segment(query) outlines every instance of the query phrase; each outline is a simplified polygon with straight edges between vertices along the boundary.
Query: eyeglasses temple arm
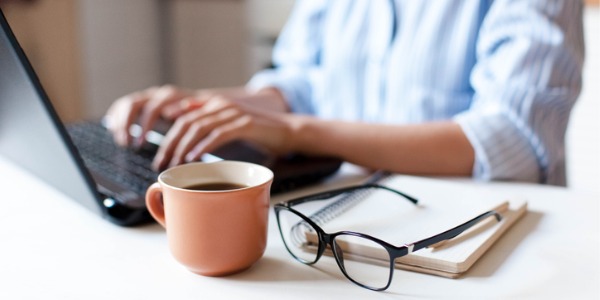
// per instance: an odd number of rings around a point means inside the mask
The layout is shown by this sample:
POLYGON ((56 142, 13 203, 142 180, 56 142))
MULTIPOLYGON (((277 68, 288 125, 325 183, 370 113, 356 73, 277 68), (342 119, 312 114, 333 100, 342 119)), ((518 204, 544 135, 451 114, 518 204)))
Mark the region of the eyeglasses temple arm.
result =
POLYGON ((495 210, 491 210, 480 215, 464 223, 453 228, 431 237, 426 239, 421 240, 411 244, 406 245, 409 253, 437 244, 443 241, 451 239, 455 237, 489 217, 494 216, 499 223, 502 219, 502 216, 495 210))
POLYGON ((396 194, 408 200, 414 204, 418 204, 418 200, 415 198, 406 194, 391 188, 382 185, 374 184, 365 184, 358 186, 352 186, 344 188, 337 189, 325 192, 310 196, 303 197, 291 200, 286 202, 288 206, 292 206, 308 202, 329 199, 344 193, 361 189, 378 188, 386 190, 396 194))
POLYGON ((395 189, 390 188, 382 185, 376 184, 366 184, 363 186, 368 187, 379 188, 387 190, 400 196, 408 200, 414 204, 418 204, 419 200, 405 193, 399 191, 395 189))

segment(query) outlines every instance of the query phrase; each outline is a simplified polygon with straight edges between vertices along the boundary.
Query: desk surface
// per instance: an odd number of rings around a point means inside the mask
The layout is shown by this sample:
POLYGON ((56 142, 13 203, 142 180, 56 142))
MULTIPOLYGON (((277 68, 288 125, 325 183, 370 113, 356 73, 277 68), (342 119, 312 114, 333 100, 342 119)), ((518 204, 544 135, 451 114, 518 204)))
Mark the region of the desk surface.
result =
MULTIPOLYGON (((600 298, 599 195, 546 186, 522 184, 494 183, 488 184, 499 193, 524 196, 529 202, 529 213, 508 232, 461 279, 449 279, 428 275, 396 270, 391 287, 385 292, 374 292, 363 289, 346 280, 333 260, 323 257, 315 267, 308 267, 293 260, 286 251, 277 233, 273 214, 269 221, 269 241, 264 257, 247 271, 227 277, 218 278, 204 277, 192 274, 176 263, 169 253, 164 230, 158 224, 132 228, 123 228, 113 225, 89 212, 62 194, 0 157, 0 186, 3 206, 0 210, 0 299, 235 299, 308 299, 312 297, 358 299, 401 297, 438 298, 543 298, 596 299, 600 298)), ((352 170, 343 172, 329 185, 338 185, 361 176, 352 170)))

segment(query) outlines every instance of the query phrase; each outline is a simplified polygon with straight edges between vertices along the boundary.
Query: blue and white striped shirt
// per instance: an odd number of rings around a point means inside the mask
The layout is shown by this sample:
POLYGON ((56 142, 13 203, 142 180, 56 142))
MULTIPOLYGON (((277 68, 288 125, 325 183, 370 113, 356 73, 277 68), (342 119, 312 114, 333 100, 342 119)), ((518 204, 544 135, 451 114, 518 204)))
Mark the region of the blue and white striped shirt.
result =
POLYGON ((251 88, 276 87, 281 91, 294 112, 317 115, 323 118, 395 124, 402 124, 441 120, 454 120, 461 126, 475 150, 473 177, 486 180, 514 180, 564 185, 566 181, 564 138, 570 111, 580 91, 583 55, 582 2, 577 0, 460 0, 418 1, 411 0, 336 1, 303 0, 298 2, 274 49, 275 69, 258 72, 248 84, 251 88))

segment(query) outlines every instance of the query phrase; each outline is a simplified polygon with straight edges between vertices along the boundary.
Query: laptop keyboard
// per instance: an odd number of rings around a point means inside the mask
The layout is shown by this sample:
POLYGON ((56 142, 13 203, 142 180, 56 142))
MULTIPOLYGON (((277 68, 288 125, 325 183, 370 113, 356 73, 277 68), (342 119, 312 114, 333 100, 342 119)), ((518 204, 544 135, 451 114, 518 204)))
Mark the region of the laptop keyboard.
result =
POLYGON ((154 151, 148 150, 135 151, 117 146, 114 142, 111 134, 101 125, 97 123, 85 122, 68 125, 67 129, 85 164, 93 173, 97 173, 105 179, 123 187, 127 191, 132 192, 138 195, 144 195, 148 186, 157 180, 158 173, 152 170, 150 166, 154 155, 154 151))

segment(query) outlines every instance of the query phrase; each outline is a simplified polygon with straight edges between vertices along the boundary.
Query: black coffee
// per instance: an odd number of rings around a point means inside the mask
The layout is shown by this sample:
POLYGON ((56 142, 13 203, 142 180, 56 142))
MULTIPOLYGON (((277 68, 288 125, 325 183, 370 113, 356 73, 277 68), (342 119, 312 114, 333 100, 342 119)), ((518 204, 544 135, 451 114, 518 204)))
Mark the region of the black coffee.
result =
POLYGON ((194 184, 183 188, 186 189, 190 190, 211 191, 219 191, 230 190, 239 189, 247 187, 246 185, 236 184, 237 183, 221 182, 214 182, 212 183, 208 183, 194 184))

